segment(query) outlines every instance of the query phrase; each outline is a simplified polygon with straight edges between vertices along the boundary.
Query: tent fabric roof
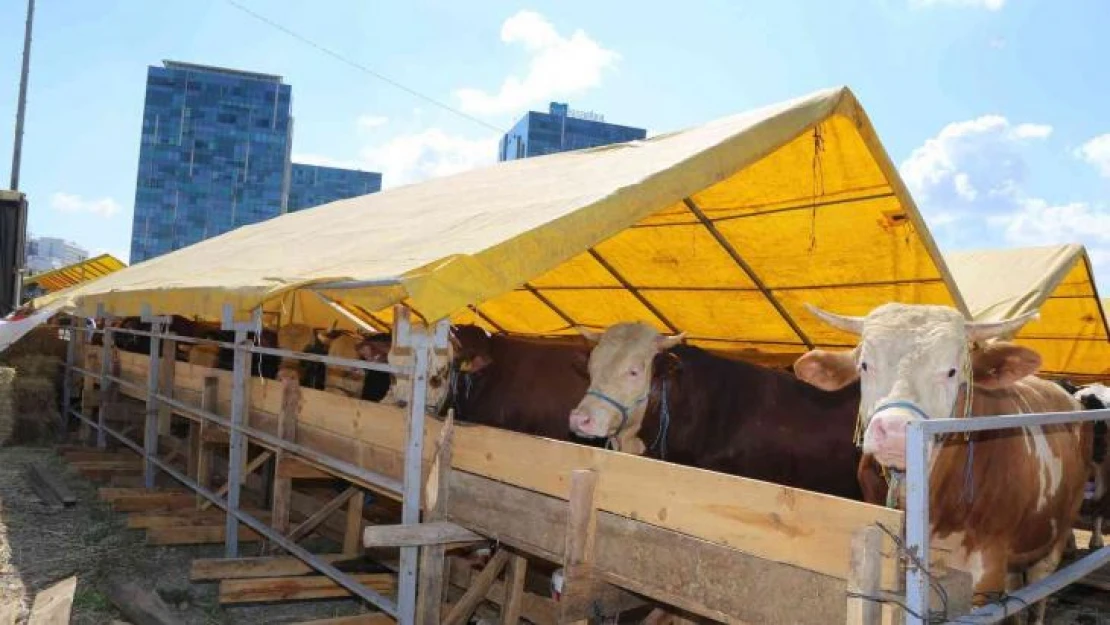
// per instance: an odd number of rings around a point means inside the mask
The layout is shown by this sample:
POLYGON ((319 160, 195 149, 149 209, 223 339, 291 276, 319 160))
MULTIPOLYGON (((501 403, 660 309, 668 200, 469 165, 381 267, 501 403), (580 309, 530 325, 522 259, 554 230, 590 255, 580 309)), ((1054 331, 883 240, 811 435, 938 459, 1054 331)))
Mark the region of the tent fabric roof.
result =
POLYGON ((947 304, 966 312, 924 223, 861 106, 848 88, 837 88, 642 141, 519 160, 313 208, 242 228, 118 272, 68 294, 69 303, 91 313, 100 302, 114 315, 137 315, 147 303, 153 312, 219 318, 225 303, 240 317, 297 289, 313 289, 375 323, 389 323, 392 304, 406 303, 425 319, 451 318, 506 332, 544 334, 573 332, 572 325, 600 327, 623 321, 644 320, 664 330, 684 330, 695 345, 798 354, 810 347, 854 345, 853 338, 818 322, 802 308, 806 301, 846 314, 861 314, 886 301, 947 304))
POLYGON ((124 263, 110 254, 104 254, 75 263, 60 268, 39 273, 29 277, 24 282, 24 286, 37 285, 47 293, 52 293, 79 284, 89 281, 120 270, 126 267, 124 263))
POLYGON ((1110 379, 1110 340, 1104 306, 1100 301, 1086 250, 1082 245, 1070 244, 1040 247, 947 253, 945 259, 974 319, 982 321, 997 321, 1040 310, 1040 318, 1026 325, 1015 337, 1015 341, 1038 351, 1043 359, 1042 372, 1050 374, 1110 379))

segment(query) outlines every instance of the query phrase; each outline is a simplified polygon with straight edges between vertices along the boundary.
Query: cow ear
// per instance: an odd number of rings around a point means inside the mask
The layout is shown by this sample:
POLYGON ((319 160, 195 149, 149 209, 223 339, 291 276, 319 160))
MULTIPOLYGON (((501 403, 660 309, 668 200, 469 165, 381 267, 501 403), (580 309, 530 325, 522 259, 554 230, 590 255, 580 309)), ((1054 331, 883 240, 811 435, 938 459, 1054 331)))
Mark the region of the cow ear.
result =
POLYGON ((571 361, 571 366, 574 371, 583 378, 590 381, 590 376, 588 368, 589 354, 586 352, 575 352, 571 361))
POLYGON ((663 336, 661 335, 656 338, 656 346, 659 351, 666 351, 681 343, 687 333, 681 332, 671 336, 663 336))
POLYGON ((1026 347, 1010 343, 996 342, 972 352, 971 356, 973 377, 975 385, 985 389, 999 389, 1007 387, 1024 378, 1037 372, 1042 364, 1042 359, 1038 353, 1026 347))
POLYGON ((589 343, 595 344, 599 342, 603 336, 603 332, 595 332, 581 326, 575 326, 574 329, 586 339, 589 343))
POLYGON ((836 391, 844 388, 859 378, 859 374, 856 365, 856 349, 849 352, 831 352, 815 349, 802 356, 794 365, 794 371, 796 376, 803 381, 825 391, 836 391))

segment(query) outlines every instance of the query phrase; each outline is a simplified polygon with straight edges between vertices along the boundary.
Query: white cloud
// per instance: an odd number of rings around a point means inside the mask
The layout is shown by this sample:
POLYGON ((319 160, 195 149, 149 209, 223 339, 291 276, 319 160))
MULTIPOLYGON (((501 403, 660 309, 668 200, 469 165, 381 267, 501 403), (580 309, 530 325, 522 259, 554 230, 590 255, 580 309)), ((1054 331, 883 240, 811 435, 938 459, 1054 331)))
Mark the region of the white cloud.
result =
POLYGON ((509 75, 496 93, 488 93, 482 89, 469 87, 458 89, 455 94, 463 110, 475 114, 500 114, 521 111, 534 104, 577 94, 600 84, 605 71, 614 68, 619 58, 619 54, 600 45, 580 29, 564 38, 544 16, 532 11, 523 10, 504 21, 501 31, 501 40, 507 44, 519 44, 531 56, 527 73, 522 77, 509 75))
POLYGON ((1087 142, 1077 150, 1077 155, 1084 160, 1096 168, 1102 176, 1110 178, 1110 132, 1092 139, 1087 142))
POLYGON ((1029 142, 1048 138, 1053 131, 1050 125, 1025 123, 1015 125, 1001 115, 987 115, 974 119, 950 124, 913 151, 901 166, 900 171, 915 198, 928 215, 928 209, 939 211, 957 211, 964 209, 1012 208, 1013 194, 1023 183, 1027 168, 1021 153, 1023 146, 1029 142))
POLYGON ((92 200, 86 199, 78 195, 61 192, 57 192, 50 197, 50 205, 55 210, 66 213, 87 213, 103 217, 110 218, 120 212, 120 205, 114 200, 108 197, 92 200))
POLYGON ((1023 198, 1018 201, 1018 210, 1011 214, 992 217, 991 222, 1005 227, 1006 240, 1016 245, 1037 245, 1075 242, 1088 244, 1094 247, 1110 246, 1110 212, 1085 202, 1072 202, 1064 204, 1052 204, 1041 198, 1023 198))
POLYGON ((1004 6, 1007 0, 910 0, 910 5, 918 7, 928 7, 944 5, 958 7, 964 7, 981 8, 993 11, 1001 10, 1004 6))
POLYGON ((364 132, 376 129, 387 124, 389 120, 386 116, 365 115, 357 117, 356 124, 357 129, 364 132))
POLYGON ((381 172, 383 176, 383 186, 389 188, 437 177, 450 175, 496 162, 499 137, 493 136, 474 138, 449 133, 439 128, 432 127, 418 133, 398 135, 380 144, 363 147, 355 159, 338 159, 323 155, 307 153, 293 155, 293 162, 333 167, 381 172))

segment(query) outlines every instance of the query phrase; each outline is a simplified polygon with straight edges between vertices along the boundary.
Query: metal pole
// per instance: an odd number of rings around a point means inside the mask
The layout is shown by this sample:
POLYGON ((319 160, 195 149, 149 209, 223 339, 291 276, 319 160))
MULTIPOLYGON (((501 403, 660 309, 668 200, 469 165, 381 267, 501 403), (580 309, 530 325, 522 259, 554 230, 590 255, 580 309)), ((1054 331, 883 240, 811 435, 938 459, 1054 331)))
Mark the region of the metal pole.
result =
MULTIPOLYGON (((100 407, 98 411, 97 448, 104 449, 107 443, 105 428, 108 404, 110 396, 111 378, 111 364, 112 348, 114 339, 110 329, 106 326, 102 338, 101 360, 100 367, 100 407)), ((154 396, 148 397, 148 402, 154 402, 154 396)))
MULTIPOLYGON (((28 5, 26 21, 21 74, 18 98, 10 186, 10 190, 18 190, 21 164, 22 140, 23 140, 27 90, 34 6, 34 0, 28 0, 28 5)), ((18 300, 15 305, 19 304, 18 300)))
POLYGON ((906 581, 906 602, 910 613, 906 614, 906 625, 924 625, 928 623, 929 602, 930 598, 928 576, 930 526, 929 521, 929 499, 928 444, 932 436, 926 436, 920 421, 912 419, 907 426, 906 452, 907 456, 906 504, 906 546, 910 554, 917 557, 920 567, 911 561, 907 564, 906 581))
POLYGON ((68 339, 66 351, 66 359, 63 365, 64 374, 63 397, 63 410, 60 416, 61 424, 61 430, 60 435, 65 438, 68 434, 68 424, 72 402, 74 377, 73 370, 76 358, 76 347, 79 337, 76 326, 78 318, 70 316, 71 326, 66 330, 68 339))
POLYGON ((238 516, 233 513, 239 510, 241 473, 246 452, 246 438, 240 429, 247 421, 247 408, 249 401, 247 388, 250 366, 248 346, 247 329, 241 324, 236 324, 232 390, 231 423, 234 427, 230 429, 227 505, 229 512, 226 519, 225 548, 225 557, 230 558, 238 557, 238 516))
MULTIPOLYGON (((430 331, 414 331, 412 333, 412 347, 415 358, 411 389, 412 395, 410 403, 409 420, 404 459, 402 524, 419 524, 420 516, 422 481, 422 467, 427 376, 432 340, 430 331)), ((415 623, 417 578, 419 547, 401 548, 398 584, 398 622, 402 625, 411 625, 415 623)))
MULTIPOLYGON (((161 352, 161 339, 158 335, 162 329, 161 320, 151 321, 151 327, 154 334, 150 339, 149 360, 150 364, 148 368, 146 406, 144 434, 144 486, 148 489, 153 489, 155 485, 155 475, 156 465, 153 461, 158 452, 158 438, 157 423, 158 411, 159 369, 157 365, 161 352)), ((107 341, 107 327, 105 327, 105 344, 107 341)))

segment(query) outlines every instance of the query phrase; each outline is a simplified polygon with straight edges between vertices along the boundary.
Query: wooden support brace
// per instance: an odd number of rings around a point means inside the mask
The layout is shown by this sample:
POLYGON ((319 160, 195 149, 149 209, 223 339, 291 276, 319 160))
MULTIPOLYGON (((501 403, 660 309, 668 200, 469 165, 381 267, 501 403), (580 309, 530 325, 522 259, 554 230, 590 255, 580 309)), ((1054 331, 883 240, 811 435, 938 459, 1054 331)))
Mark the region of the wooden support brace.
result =
POLYGON ((287 536, 291 541, 298 541, 306 536, 310 533, 327 518, 337 511, 352 497, 358 492, 356 487, 352 486, 326 504, 307 519, 291 531, 287 536))
MULTIPOLYGON (((450 476, 453 452, 454 410, 450 409, 440 432, 425 487, 425 523, 441 521, 445 516, 450 483, 450 476)), ((423 547, 420 554, 417 605, 417 622, 439 623, 441 619, 442 604, 445 592, 445 563, 446 547, 440 543, 423 547)))
POLYGON ((444 625, 465 625, 478 606, 485 598, 489 590, 505 567, 511 554, 508 550, 502 549, 496 552, 479 575, 474 580, 463 596, 452 608, 443 622, 444 625))
MULTIPOLYGON (((272 497, 272 527, 281 534, 288 534, 290 527, 289 517, 292 497, 292 476, 282 474, 296 460, 280 449, 276 453, 272 497)), ((283 440, 295 441, 296 437, 297 424, 302 403, 302 396, 300 382, 295 376, 282 378, 282 403, 277 426, 278 437, 283 440)), ((276 545, 271 545, 266 551, 275 551, 279 549, 276 545)))
MULTIPOLYGON (((263 451, 250 462, 246 466, 242 474, 241 483, 246 483, 247 477, 267 462, 274 454, 269 451, 263 451)), ((228 491, 230 484, 226 483, 218 489, 215 494, 218 497, 223 497, 228 491)), ((199 506, 200 511, 210 508, 213 504, 212 500, 207 500, 199 506)))
POLYGON ((501 610, 501 625, 518 625, 522 613, 524 598, 524 587, 527 570, 527 560, 522 556, 514 554, 510 557, 504 588, 504 598, 501 610))
POLYGON ((592 600, 595 590, 592 567, 593 548, 596 526, 596 510, 594 500, 598 475, 593 470, 578 470, 571 473, 568 517, 564 543, 564 585, 559 602, 559 623, 568 622, 572 613, 581 613, 585 604, 592 600))
MULTIPOLYGON (((213 427, 206 419, 200 422, 197 439, 194 443, 196 450, 196 482, 205 488, 209 487, 214 456, 213 451, 205 444, 205 436, 213 427)), ((201 394, 201 408, 206 411, 216 413, 218 404, 218 376, 204 376, 201 394)), ((208 500, 199 494, 195 496, 197 508, 208 500)))
MULTIPOLYGON (((159 388, 163 394, 172 397, 173 393, 176 367, 176 341, 163 339, 161 343, 162 353, 159 363, 159 388)), ((170 436, 173 410, 171 406, 160 402, 158 410, 158 426, 157 431, 159 436, 170 436)))
POLYGON ((463 544, 486 541, 486 538, 450 521, 431 521, 414 525, 374 525, 366 527, 363 533, 363 545, 368 548, 375 547, 411 547, 431 545, 463 544))
POLYGON ((364 525, 363 518, 363 510, 365 506, 365 493, 359 491, 349 499, 347 507, 346 527, 344 537, 343 553, 351 555, 356 555, 360 549, 360 539, 364 525))

